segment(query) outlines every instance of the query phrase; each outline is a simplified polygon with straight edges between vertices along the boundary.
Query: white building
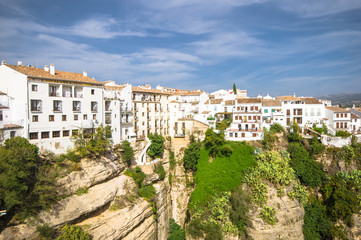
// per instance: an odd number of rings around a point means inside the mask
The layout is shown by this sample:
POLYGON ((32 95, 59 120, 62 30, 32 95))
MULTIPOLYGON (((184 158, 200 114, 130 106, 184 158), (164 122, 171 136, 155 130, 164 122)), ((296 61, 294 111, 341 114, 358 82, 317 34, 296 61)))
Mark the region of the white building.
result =
POLYGON ((225 134, 225 139, 235 141, 240 141, 261 140, 263 136, 262 135, 263 131, 261 118, 262 114, 261 110, 262 104, 261 99, 257 98, 245 98, 243 99, 238 99, 236 103, 236 108, 233 114, 233 121, 230 127, 226 129, 225 134))
POLYGON ((329 106, 327 107, 326 108, 325 115, 328 120, 328 124, 327 126, 330 132, 334 134, 339 130, 351 132, 351 112, 348 110, 338 107, 333 106, 329 106))
POLYGON ((56 71, 54 65, 46 66, 42 69, 29 66, 23 66, 20 61, 17 65, 11 65, 3 63, 0 67, 0 90, 6 93, 14 102, 11 109, 13 120, 17 122, 21 122, 24 130, 23 137, 28 138, 30 142, 36 145, 42 150, 50 150, 56 152, 63 152, 64 149, 71 148, 73 144, 70 137, 82 127, 95 127, 103 122, 103 109, 102 98, 103 84, 87 76, 86 70, 82 73, 76 73, 60 71, 56 71))
POLYGON ((17 136, 24 136, 24 121, 17 121, 20 120, 15 117, 17 116, 13 116, 13 112, 11 110, 13 107, 14 102, 12 98, 10 97, 5 93, 1 91, 0 92, 0 142, 1 142, 7 139, 17 136))
POLYGON ((229 100, 234 100, 238 98, 246 98, 247 96, 247 90, 241 90, 237 89, 237 94, 234 94, 233 89, 223 90, 225 89, 221 89, 214 92, 210 93, 210 98, 217 99, 223 99, 224 101, 229 100))
POLYGON ((132 91, 132 86, 129 84, 122 85, 118 85, 113 82, 108 82, 104 84, 104 118, 105 124, 111 126, 113 143, 116 144, 122 141, 126 140, 130 142, 134 142, 136 140, 136 136, 134 132, 134 119, 133 114, 132 91))
POLYGON ((282 109, 282 105, 280 101, 279 100, 267 99, 263 99, 261 100, 262 106, 262 121, 270 125, 274 123, 278 123, 285 127, 286 124, 286 120, 284 111, 282 109))

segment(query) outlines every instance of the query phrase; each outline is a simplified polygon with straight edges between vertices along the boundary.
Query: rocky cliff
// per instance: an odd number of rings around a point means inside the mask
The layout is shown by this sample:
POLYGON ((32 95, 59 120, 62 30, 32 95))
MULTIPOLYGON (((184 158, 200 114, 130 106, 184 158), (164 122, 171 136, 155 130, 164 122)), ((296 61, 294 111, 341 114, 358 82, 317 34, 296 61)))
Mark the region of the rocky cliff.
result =
POLYGON ((40 226, 47 223, 49 227, 55 228, 59 228, 67 224, 75 224, 81 226, 90 233, 93 239, 166 239, 168 235, 170 211, 170 189, 167 177, 162 181, 155 180, 156 198, 155 196, 156 215, 153 211, 150 203, 142 198, 137 196, 137 188, 132 178, 122 174, 126 166, 114 155, 110 155, 106 157, 96 160, 82 160, 81 165, 81 171, 76 171, 61 179, 56 182, 60 193, 69 196, 56 203, 49 211, 42 211, 35 219, 30 219, 25 223, 6 228, 0 235, 0 239, 33 239, 37 238, 36 226, 40 226), (79 194, 78 189, 83 189, 79 194))

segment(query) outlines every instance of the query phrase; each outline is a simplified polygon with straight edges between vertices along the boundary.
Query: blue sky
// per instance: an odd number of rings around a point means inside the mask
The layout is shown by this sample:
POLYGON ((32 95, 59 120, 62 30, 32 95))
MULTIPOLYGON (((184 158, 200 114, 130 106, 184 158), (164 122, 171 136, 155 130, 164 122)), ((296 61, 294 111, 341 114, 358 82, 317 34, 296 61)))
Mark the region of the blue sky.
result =
POLYGON ((241 89, 247 89, 250 97, 258 94, 285 95, 294 93, 298 95, 311 96, 341 92, 361 92, 361 0, 255 0, 163 0, 93 0, 59 1, 37 0, 0 0, 0 58, 11 64, 16 64, 18 60, 40 67, 54 63, 57 70, 80 72, 86 69, 89 75, 100 81, 113 80, 119 83, 129 82, 134 85, 150 83, 154 87, 159 84, 165 86, 186 89, 201 89, 209 92, 222 88, 232 88, 234 82, 241 89))

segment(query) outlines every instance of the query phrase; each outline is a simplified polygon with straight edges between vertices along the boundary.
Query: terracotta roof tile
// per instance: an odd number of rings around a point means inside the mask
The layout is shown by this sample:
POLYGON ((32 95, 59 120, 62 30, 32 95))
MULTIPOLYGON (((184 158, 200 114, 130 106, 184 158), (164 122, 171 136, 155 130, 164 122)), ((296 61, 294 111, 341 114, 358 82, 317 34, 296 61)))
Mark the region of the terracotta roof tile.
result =
POLYGON ((104 86, 104 89, 109 90, 121 90, 125 88, 125 86, 104 86))
POLYGON ((296 97, 290 96, 280 96, 276 97, 278 100, 283 101, 300 101, 301 99, 296 97))
POLYGON ((300 99, 306 103, 304 104, 324 104, 315 98, 311 98, 313 97, 309 98, 302 98, 300 99))
POLYGON ((334 112, 350 112, 350 111, 339 107, 333 106, 326 106, 325 108, 334 112))
POLYGON ((173 95, 181 95, 194 96, 198 96, 202 94, 204 92, 202 91, 192 91, 184 90, 181 90, 173 92, 173 95))
POLYGON ((243 104, 248 103, 261 103, 261 99, 259 98, 239 98, 238 100, 237 98, 237 103, 241 103, 239 104, 245 103, 243 104))
POLYGON ((262 106, 266 106, 264 107, 271 106, 282 106, 281 102, 278 100, 266 99, 262 99, 262 106))
POLYGON ((103 85, 104 84, 92 78, 85 76, 84 77, 82 73, 75 73, 71 72, 59 71, 56 70, 54 75, 50 74, 50 70, 49 72, 44 70, 44 69, 32 67, 13 65, 6 64, 6 66, 11 68, 30 77, 48 79, 62 81, 68 81, 93 84, 99 85, 103 85))
POLYGON ((225 103, 225 105, 235 105, 235 100, 226 100, 225 103))
POLYGON ((7 95, 7 94, 1 91, 0 90, 0 95, 7 95))
POLYGON ((206 101, 205 104, 220 104, 221 103, 223 99, 210 99, 206 101))

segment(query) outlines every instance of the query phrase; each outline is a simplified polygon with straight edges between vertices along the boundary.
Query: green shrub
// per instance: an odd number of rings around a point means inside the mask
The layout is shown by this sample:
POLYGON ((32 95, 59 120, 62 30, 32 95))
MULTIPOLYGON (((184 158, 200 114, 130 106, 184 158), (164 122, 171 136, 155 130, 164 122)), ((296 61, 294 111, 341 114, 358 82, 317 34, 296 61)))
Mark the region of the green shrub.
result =
POLYGON ((134 156, 134 151, 129 142, 125 140, 124 140, 121 145, 120 147, 123 151, 121 155, 123 163, 124 162, 130 163, 133 160, 134 156))
POLYGON ((143 182, 146 176, 146 174, 139 168, 141 167, 137 167, 133 169, 127 169, 124 173, 124 174, 129 176, 132 177, 136 184, 138 188, 141 188, 143 186, 143 182))
POLYGON ((180 227, 175 221, 173 218, 170 218, 169 223, 169 235, 167 239, 168 240, 185 240, 185 230, 180 227))
POLYGON ((200 156, 200 151, 201 143, 197 142, 192 142, 184 152, 183 163, 185 169, 188 170, 192 170, 194 173, 197 169, 197 166, 198 160, 200 156))
POLYGON ((88 193, 88 188, 84 187, 81 187, 77 189, 76 194, 76 195, 80 196, 88 193))
POLYGON ((53 228, 49 227, 49 225, 47 224, 43 224, 45 225, 37 226, 36 229, 37 231, 42 238, 49 239, 54 239, 56 232, 53 228))
POLYGON ((161 181, 162 180, 165 178, 166 174, 165 170, 161 163, 158 163, 154 165, 154 172, 157 173, 161 181))
POLYGON ((296 199, 301 203, 299 204, 304 205, 307 201, 307 192, 306 188, 301 185, 297 184, 293 186, 293 190, 287 194, 292 199, 296 199))
POLYGON ((149 156, 154 159, 155 158, 159 158, 163 156, 164 148, 164 141, 165 141, 163 136, 156 133, 154 134, 149 134, 148 137, 151 141, 151 145, 149 146, 148 155, 149 156))
POLYGON ((323 152, 325 148, 325 146, 319 141, 317 137, 313 137, 311 141, 310 150, 309 148, 310 155, 317 155, 323 152))
POLYGON ((205 235, 205 240, 222 240, 223 238, 222 233, 222 229, 220 225, 216 223, 210 222, 209 222, 205 224, 203 228, 206 236, 205 235))
POLYGON ((321 134, 323 133, 323 128, 320 128, 315 126, 314 125, 313 130, 321 134))
POLYGON ((61 235, 56 239, 59 240, 90 240, 90 236, 88 232, 84 231, 80 226, 70 225, 66 225, 62 228, 61 233, 61 235))
POLYGON ((263 138, 262 143, 263 147, 267 150, 271 150, 274 144, 277 140, 277 136, 275 136, 273 131, 269 131, 267 128, 263 128, 263 138))
POLYGON ((339 136, 343 138, 347 138, 347 137, 351 136, 351 133, 350 133, 346 131, 345 131, 340 130, 336 132, 336 136, 339 136))
POLYGON ((150 185, 143 187, 139 188, 138 191, 138 195, 146 199, 146 200, 150 200, 150 201, 155 197, 156 193, 156 191, 153 185, 151 183, 150 185))
POLYGON ((271 131, 275 133, 282 133, 284 130, 283 126, 278 123, 273 123, 270 128, 270 132, 271 131))
POLYGON ((237 227, 240 233, 241 233, 245 232, 245 228, 247 224, 248 220, 247 214, 249 210, 250 206, 250 197, 244 193, 241 187, 239 186, 232 191, 230 199, 231 206, 230 215, 230 220, 232 221, 233 225, 237 227))
POLYGON ((219 154, 221 149, 225 142, 224 134, 223 132, 217 133, 214 132, 212 127, 206 131, 206 132, 204 141, 206 149, 209 151, 209 155, 213 157, 216 157, 217 154, 219 154))
POLYGON ((325 177, 325 174, 322 169, 322 165, 318 163, 309 156, 309 154, 300 143, 292 142, 288 145, 288 150, 290 154, 291 159, 290 164, 295 171, 297 176, 300 178, 301 182, 309 186, 314 187, 320 186, 320 185, 325 177))
POLYGON ((101 125, 93 131, 84 130, 80 131, 77 135, 72 135, 72 140, 74 141, 74 145, 75 149, 80 156, 85 157, 90 157, 94 158, 105 154, 105 153, 112 145, 111 134, 111 130, 110 126, 105 126, 101 125))
POLYGON ((170 162, 170 169, 173 170, 175 165, 176 165, 175 156, 173 151, 170 151, 170 158, 169 156, 170 162))
POLYGON ((263 219, 264 221, 265 222, 271 225, 275 225, 277 223, 277 219, 275 218, 276 210, 273 208, 268 206, 264 206, 260 213, 259 217, 263 219))
POLYGON ((322 203, 318 200, 314 199, 307 203, 304 208, 305 210, 303 230, 304 238, 307 239, 315 240, 322 239, 327 239, 331 226, 331 222, 328 216, 327 217, 326 207, 322 205, 322 203))
POLYGON ((191 220, 188 226, 187 231, 193 238, 199 238, 204 236, 203 231, 202 232, 203 225, 200 219, 198 218, 196 218, 191 220))

